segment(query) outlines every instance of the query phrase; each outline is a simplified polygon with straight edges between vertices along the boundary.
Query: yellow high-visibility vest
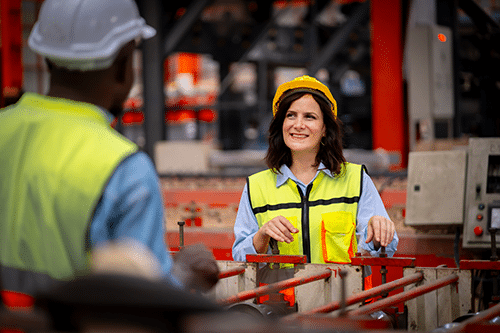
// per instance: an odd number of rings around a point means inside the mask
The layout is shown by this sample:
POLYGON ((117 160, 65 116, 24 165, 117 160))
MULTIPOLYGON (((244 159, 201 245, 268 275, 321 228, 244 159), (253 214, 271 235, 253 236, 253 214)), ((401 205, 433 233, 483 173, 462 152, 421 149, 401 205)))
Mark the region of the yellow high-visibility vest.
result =
POLYGON ((88 232, 95 208, 110 177, 120 162, 128 156, 137 151, 137 146, 112 129, 101 110, 90 104, 26 93, 17 104, 0 111, 0 267, 3 286, 9 285, 11 290, 28 293, 44 279, 53 280, 67 279, 88 268, 87 250, 89 249, 88 232), (19 281, 19 285, 14 285, 13 276, 19 281))
POLYGON ((278 242, 280 254, 297 255, 306 255, 310 263, 350 263, 357 250, 356 225, 357 207, 361 193, 364 166, 346 162, 341 173, 332 178, 321 171, 314 181, 307 186, 306 194, 302 194, 298 186, 293 180, 289 179, 280 187, 276 187, 276 174, 269 169, 255 174, 248 178, 248 190, 251 206, 260 227, 274 217, 281 215, 286 218, 299 230, 299 234, 294 234, 294 241, 289 244, 282 242, 278 242))

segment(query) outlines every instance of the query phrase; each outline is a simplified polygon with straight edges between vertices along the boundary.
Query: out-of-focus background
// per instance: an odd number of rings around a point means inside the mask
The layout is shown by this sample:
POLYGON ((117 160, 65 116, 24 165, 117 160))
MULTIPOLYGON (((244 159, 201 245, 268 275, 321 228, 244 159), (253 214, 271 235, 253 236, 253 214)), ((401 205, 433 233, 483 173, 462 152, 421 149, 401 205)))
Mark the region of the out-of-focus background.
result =
MULTIPOLYGON (((272 117, 271 102, 278 85, 303 74, 315 76, 329 87, 339 106, 338 116, 344 124, 346 157, 348 161, 366 164, 401 238, 398 253, 425 259, 427 265, 447 263, 454 266, 453 242, 457 234, 464 238, 464 247, 489 247, 488 227, 496 223, 490 210, 476 217, 477 202, 466 199, 467 192, 482 193, 480 181, 488 190, 479 203, 494 209, 499 196, 500 144, 483 153, 487 167, 469 192, 466 160, 476 152, 499 141, 480 142, 474 151, 468 143, 473 138, 500 138, 500 0, 380 0, 364 1, 342 0, 292 0, 288 1, 212 0, 179 1, 137 0, 141 14, 158 32, 154 38, 144 42, 135 55, 136 80, 125 106, 125 113, 112 125, 151 155, 160 174, 166 212, 167 242, 172 249, 179 245, 179 221, 184 221, 185 243, 201 241, 212 249, 218 260, 230 260, 234 220, 246 176, 266 168, 263 160, 267 146, 267 130, 272 117), (409 185, 411 153, 440 152, 463 152, 458 156, 439 155, 436 160, 415 163, 414 175, 423 175, 409 185), (446 193, 448 187, 426 189, 422 184, 443 185, 431 177, 459 185, 445 198, 437 199, 434 195, 446 193), (429 201, 437 204, 438 219, 430 215, 429 201), (458 159, 458 164, 448 165, 453 156, 458 159), (448 218, 452 211, 458 212, 458 217, 448 218), (407 209, 411 210, 412 220, 407 219, 407 209), (443 250, 434 248, 439 243, 443 250)), ((46 63, 27 47, 27 39, 43 0, 0 0, 1 20, 1 105, 12 104, 25 91, 46 93, 48 80, 46 63)))

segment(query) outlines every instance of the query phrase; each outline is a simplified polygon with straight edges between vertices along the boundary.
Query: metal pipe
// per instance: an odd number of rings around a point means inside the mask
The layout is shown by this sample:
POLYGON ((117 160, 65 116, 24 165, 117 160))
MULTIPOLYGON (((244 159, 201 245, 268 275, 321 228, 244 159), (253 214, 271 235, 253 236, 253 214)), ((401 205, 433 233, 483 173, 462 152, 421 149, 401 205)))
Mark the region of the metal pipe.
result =
POLYGON ((179 241, 180 239, 179 249, 182 249, 184 246, 184 227, 185 221, 181 221, 177 222, 179 226, 179 241))
POLYGON ((226 270, 219 273, 219 279, 222 279, 230 277, 239 275, 245 272, 245 267, 237 267, 237 268, 226 270))
POLYGON ((192 26, 200 16, 203 11, 211 2, 211 0, 199 0, 191 3, 188 9, 187 7, 186 13, 182 17, 170 30, 168 34, 165 39, 164 48, 164 56, 166 57, 170 55, 176 48, 180 44, 184 37, 192 26))
POLYGON ((357 7, 350 17, 350 18, 343 27, 331 37, 319 52, 318 56, 311 61, 311 66, 307 69, 307 73, 314 76, 319 69, 326 66, 329 61, 338 53, 343 49, 343 47, 349 39, 348 36, 363 20, 369 16, 370 10, 370 2, 365 2, 357 7))
POLYGON ((255 289, 250 290, 241 292, 233 296, 229 297, 225 299, 219 300, 219 304, 227 305, 243 301, 276 292, 285 289, 308 283, 319 280, 325 279, 330 277, 332 273, 329 269, 321 273, 299 278, 293 278, 285 280, 275 283, 259 287, 255 289))
MULTIPOLYGON (((387 282, 386 276, 387 276, 388 271, 385 265, 382 265, 380 270, 381 276, 381 282, 382 284, 386 284, 387 282)), ((381 251, 379 255, 380 258, 387 258, 387 256, 385 246, 381 246, 381 251)), ((385 293, 381 296, 385 299, 388 295, 388 293, 385 293)))
MULTIPOLYGON (((378 296, 385 292, 389 292, 398 288, 403 287, 410 284, 418 282, 423 280, 424 274, 420 271, 413 274, 373 288, 361 292, 346 299, 346 306, 352 305, 373 297, 378 296)), ((310 311, 301 312, 301 315, 308 315, 316 313, 326 313, 334 311, 340 309, 341 303, 336 301, 323 306, 309 310, 310 311)))
POLYGON ((339 273, 339 274, 341 278, 341 297, 340 306, 341 310, 340 312, 340 316, 344 316, 346 313, 346 283, 347 271, 341 270, 339 273))
POLYGON ((478 314, 467 319, 460 323, 460 325, 447 330, 446 332, 449 333, 466 332, 466 325, 470 324, 483 323, 488 321, 500 315, 500 303, 488 309, 483 311, 478 314))
POLYGON ((369 314, 374 312, 406 301, 417 297, 435 290, 443 287, 449 285, 458 281, 458 275, 454 274, 450 274, 449 276, 437 280, 432 283, 425 285, 420 286, 410 290, 402 292, 396 295, 391 296, 370 304, 364 306, 352 311, 348 312, 348 316, 355 316, 369 314))

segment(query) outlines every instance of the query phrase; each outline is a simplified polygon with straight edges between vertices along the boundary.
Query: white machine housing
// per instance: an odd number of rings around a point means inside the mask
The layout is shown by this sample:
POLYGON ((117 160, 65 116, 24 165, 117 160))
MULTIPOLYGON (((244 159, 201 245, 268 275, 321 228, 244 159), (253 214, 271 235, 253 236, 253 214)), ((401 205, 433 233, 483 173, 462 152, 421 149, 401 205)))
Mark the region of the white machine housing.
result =
POLYGON ((409 156, 406 209, 405 224, 418 228, 440 228, 452 226, 463 226, 463 248, 491 248, 491 239, 490 228, 499 229, 496 239, 500 241, 500 138, 470 138, 468 148, 446 151, 411 152, 409 156))

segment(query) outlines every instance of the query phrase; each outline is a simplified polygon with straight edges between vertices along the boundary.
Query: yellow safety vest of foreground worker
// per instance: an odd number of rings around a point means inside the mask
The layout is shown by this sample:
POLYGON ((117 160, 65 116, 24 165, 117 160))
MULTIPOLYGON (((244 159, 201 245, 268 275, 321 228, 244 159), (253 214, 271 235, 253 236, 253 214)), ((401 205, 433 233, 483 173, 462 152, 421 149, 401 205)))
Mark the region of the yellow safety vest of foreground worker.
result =
POLYGON ((361 195, 363 166, 350 163, 345 163, 340 174, 332 178, 321 171, 312 183, 307 186, 306 194, 302 194, 294 180, 288 179, 281 187, 276 187, 276 174, 269 169, 250 176, 248 180, 248 188, 251 206, 260 227, 274 217, 281 215, 288 219, 299 231, 294 237, 294 241, 288 244, 283 242, 278 243, 280 254, 287 255, 306 255, 310 263, 350 263, 357 250, 356 227, 357 206, 361 195))
POLYGON ((111 128, 103 113, 95 106, 90 104, 26 93, 18 103, 0 112, 0 181, 0 277, 3 289, 29 294, 47 286, 50 281, 70 278, 88 267, 86 238, 95 207, 109 178, 122 160, 137 150, 137 146, 120 135, 111 128))

